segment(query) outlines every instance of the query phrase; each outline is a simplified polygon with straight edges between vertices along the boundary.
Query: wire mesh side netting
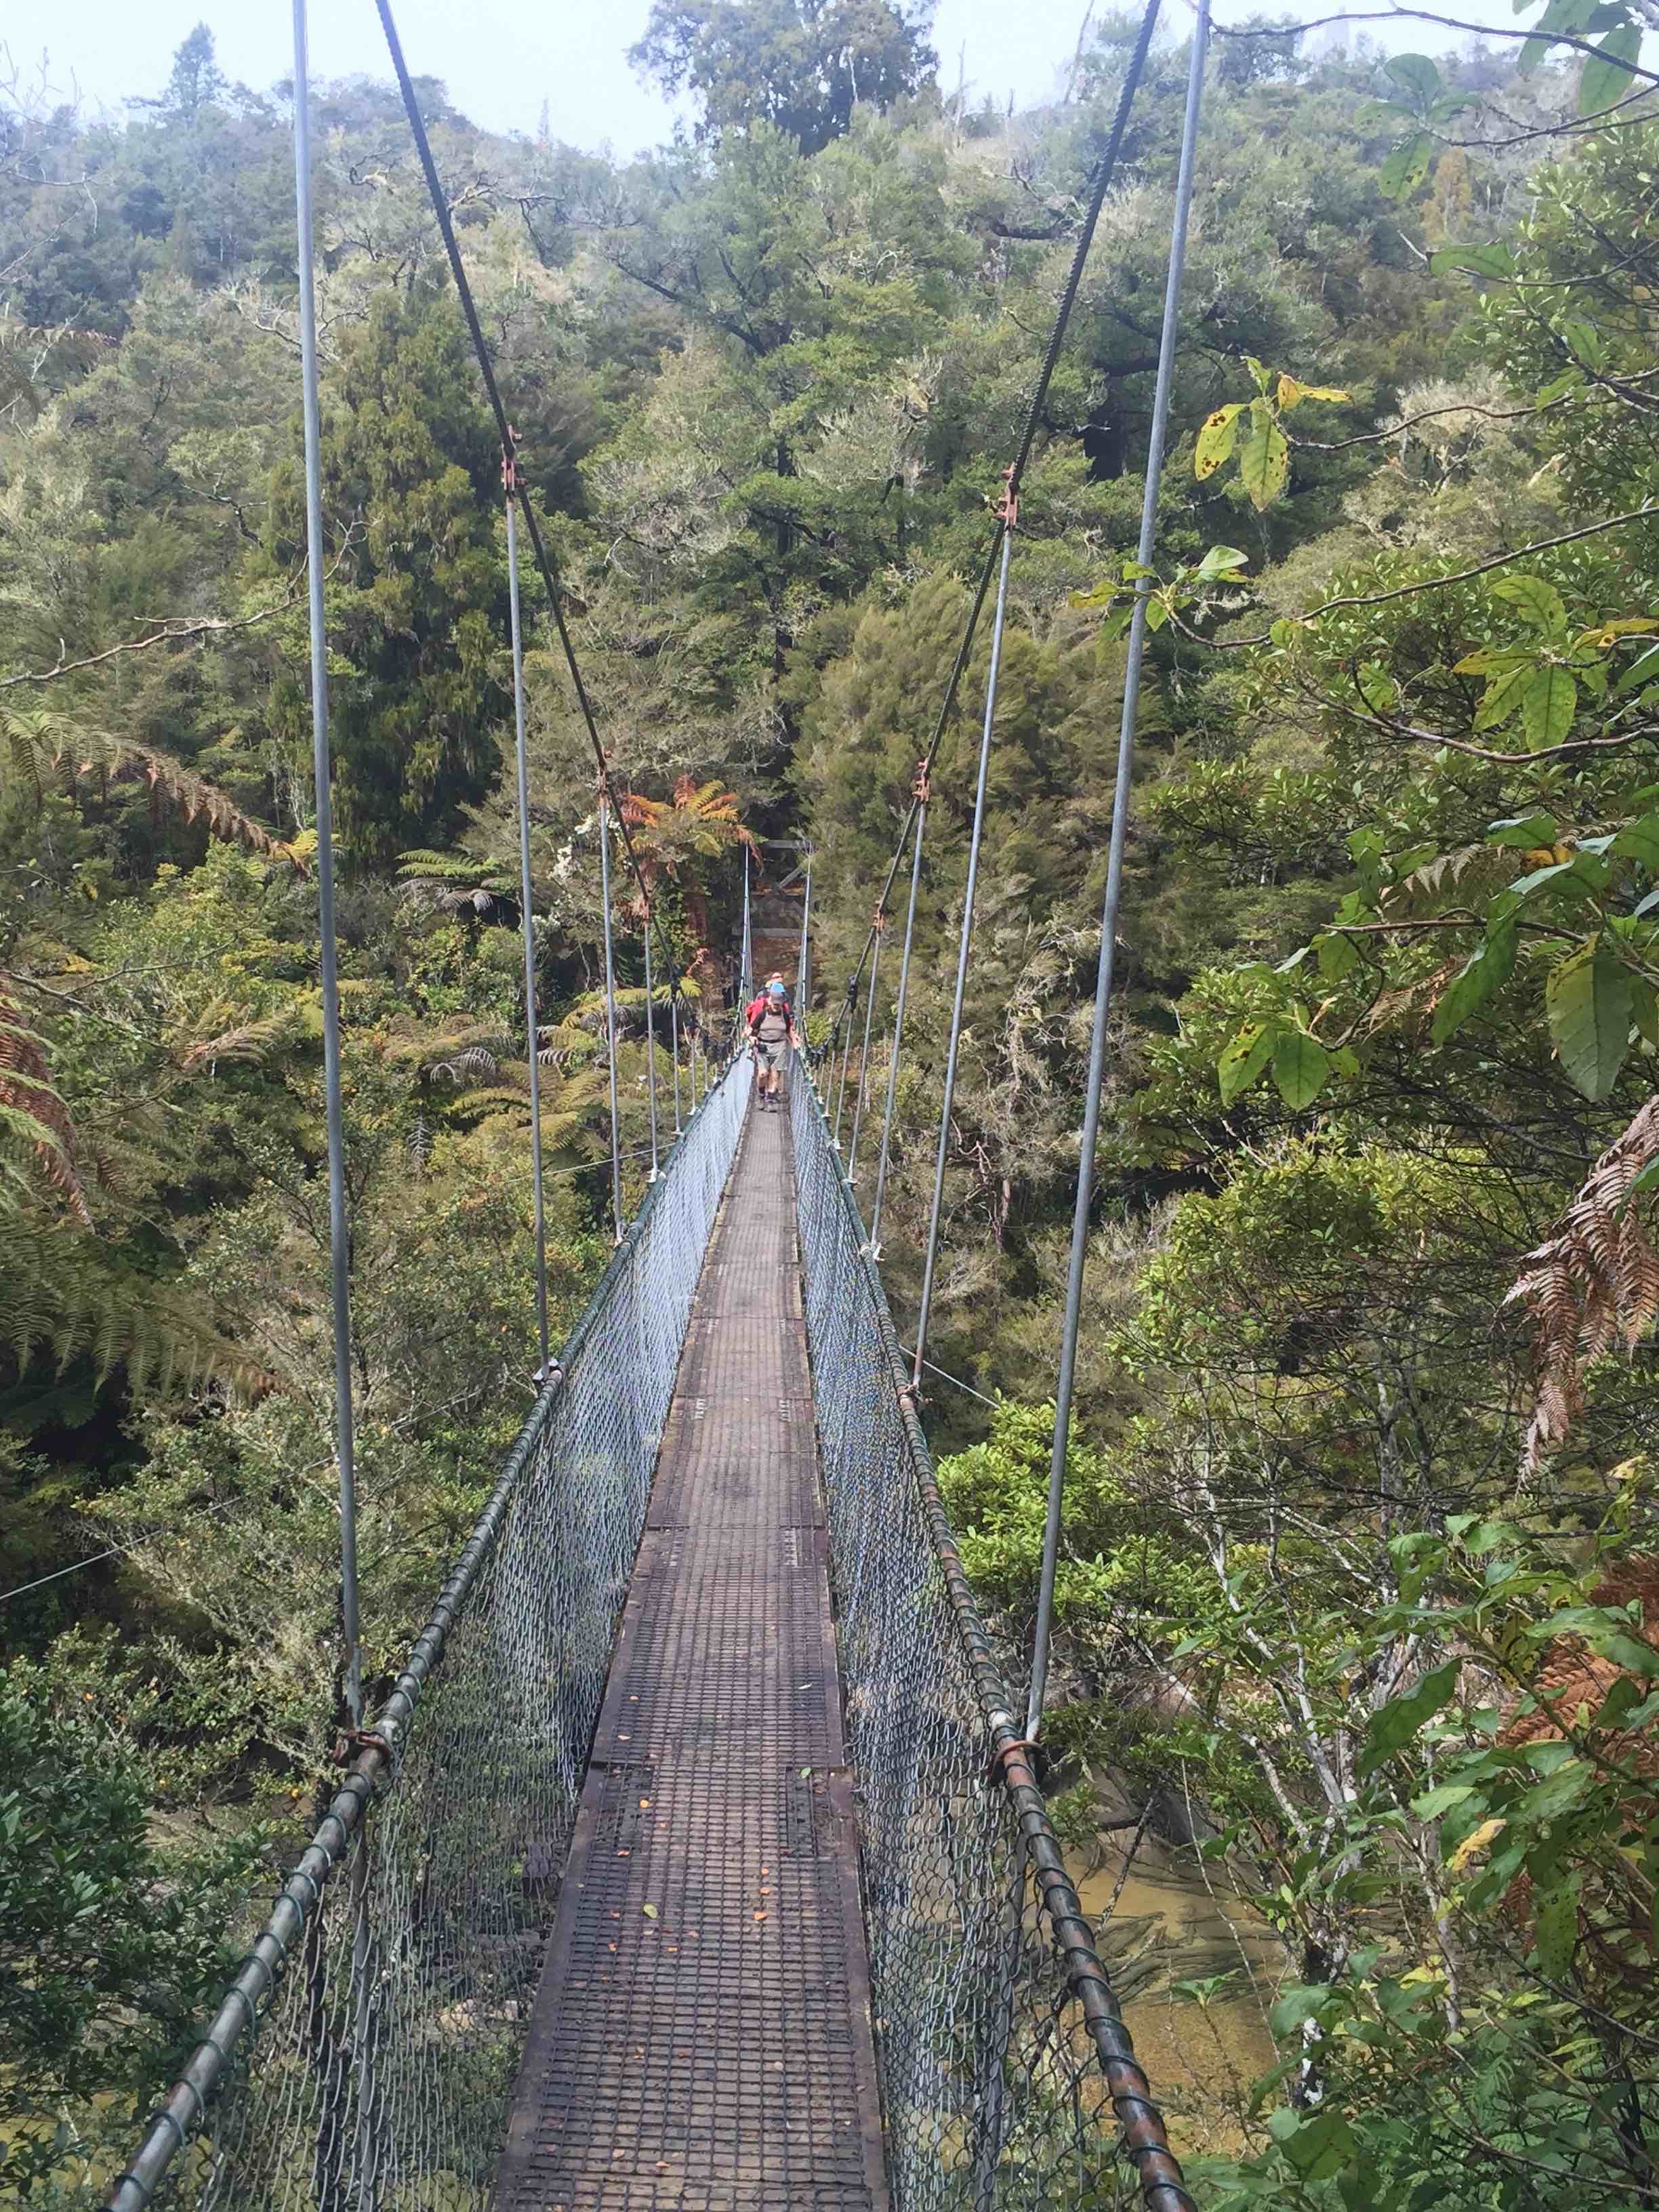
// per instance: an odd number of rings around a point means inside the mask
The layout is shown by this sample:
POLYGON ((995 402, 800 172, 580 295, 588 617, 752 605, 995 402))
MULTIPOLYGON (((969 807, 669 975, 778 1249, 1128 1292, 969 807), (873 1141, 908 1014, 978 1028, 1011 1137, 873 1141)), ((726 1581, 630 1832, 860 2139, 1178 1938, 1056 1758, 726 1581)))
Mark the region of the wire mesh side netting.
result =
POLYGON ((390 1705, 372 1726, 392 1756, 355 1840, 326 1820, 296 1874, 198 2057, 211 2102, 181 2084, 112 2201, 125 2208, 154 2202, 210 2212, 473 2212, 488 2203, 556 1893, 701 1266, 748 1103, 751 1070, 740 1060, 704 1100, 619 1249, 516 1446, 507 1470, 390 1705), (212 2052, 257 2012, 257 2023, 221 2067, 212 2052), (276 1967, 269 2004, 258 1960, 276 1967))
POLYGON ((1099 2208, 1141 2201, 1154 2212, 1191 2206, 1137 2066, 1033 1779, 991 1648, 961 1571, 919 1424, 902 1389, 896 1339, 862 1223, 817 1095, 798 1063, 792 1107, 805 1286, 849 1742, 855 1772, 878 2056, 895 2212, 926 2208, 1099 2208))

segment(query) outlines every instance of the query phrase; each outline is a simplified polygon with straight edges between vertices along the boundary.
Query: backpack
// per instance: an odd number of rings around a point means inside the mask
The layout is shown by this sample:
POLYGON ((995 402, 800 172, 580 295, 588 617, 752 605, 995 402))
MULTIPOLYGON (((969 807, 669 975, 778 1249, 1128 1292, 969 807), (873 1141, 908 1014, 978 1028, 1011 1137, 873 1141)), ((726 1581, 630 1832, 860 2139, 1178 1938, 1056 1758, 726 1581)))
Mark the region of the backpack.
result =
MULTIPOLYGON (((768 994, 763 991, 750 1002, 746 1011, 745 1018, 746 1025, 752 1032, 761 1018, 769 1010, 768 994)), ((795 1025, 792 1001, 786 991, 779 1010, 792 1029, 795 1025)))

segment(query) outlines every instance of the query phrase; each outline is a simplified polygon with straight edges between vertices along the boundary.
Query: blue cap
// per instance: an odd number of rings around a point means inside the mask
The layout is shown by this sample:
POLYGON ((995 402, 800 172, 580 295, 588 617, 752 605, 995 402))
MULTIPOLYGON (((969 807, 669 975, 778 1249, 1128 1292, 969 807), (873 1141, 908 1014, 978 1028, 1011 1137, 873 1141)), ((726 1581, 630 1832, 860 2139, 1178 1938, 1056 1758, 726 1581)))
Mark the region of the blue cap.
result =
POLYGON ((785 988, 781 982, 772 982, 767 988, 769 995, 782 998, 785 994, 785 988))

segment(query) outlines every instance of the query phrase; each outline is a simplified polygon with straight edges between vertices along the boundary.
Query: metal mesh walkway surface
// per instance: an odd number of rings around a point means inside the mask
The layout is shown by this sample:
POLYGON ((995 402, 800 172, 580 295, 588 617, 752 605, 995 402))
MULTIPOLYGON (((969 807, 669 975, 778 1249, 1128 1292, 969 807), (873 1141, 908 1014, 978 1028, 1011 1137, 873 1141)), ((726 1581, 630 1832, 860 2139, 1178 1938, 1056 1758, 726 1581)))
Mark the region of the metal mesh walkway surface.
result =
POLYGON ((665 2207, 712 2212, 885 2207, 869 1991, 797 1250, 793 1160, 785 1113, 752 1109, 698 1287, 637 1561, 614 1653, 498 2177, 499 2212, 594 2212, 665 2207))

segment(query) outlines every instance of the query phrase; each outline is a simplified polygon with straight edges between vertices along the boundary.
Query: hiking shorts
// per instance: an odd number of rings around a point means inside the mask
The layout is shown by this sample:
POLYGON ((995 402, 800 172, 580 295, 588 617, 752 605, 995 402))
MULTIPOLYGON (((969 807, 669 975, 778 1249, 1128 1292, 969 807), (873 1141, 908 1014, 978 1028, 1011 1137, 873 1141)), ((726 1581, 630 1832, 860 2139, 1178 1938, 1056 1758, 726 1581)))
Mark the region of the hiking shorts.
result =
POLYGON ((787 1048, 787 1038, 772 1041, 757 1038, 755 1043, 757 1063, 761 1072, 780 1073, 785 1068, 787 1048))

